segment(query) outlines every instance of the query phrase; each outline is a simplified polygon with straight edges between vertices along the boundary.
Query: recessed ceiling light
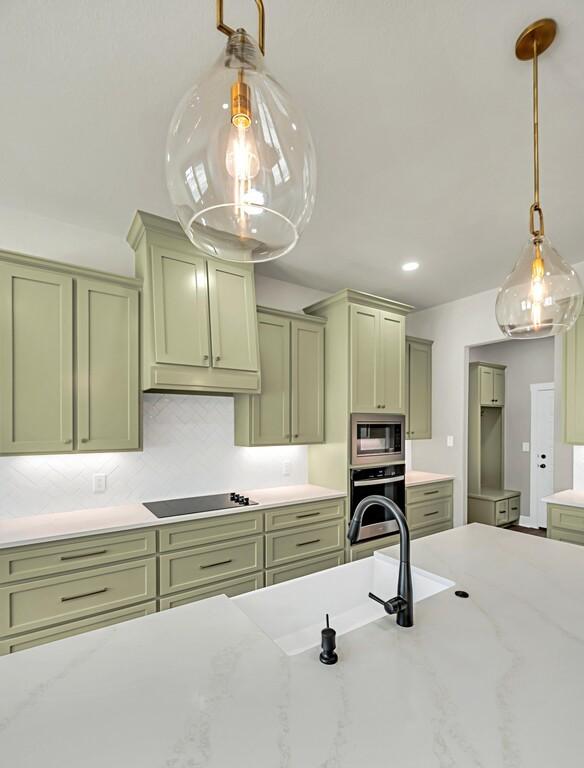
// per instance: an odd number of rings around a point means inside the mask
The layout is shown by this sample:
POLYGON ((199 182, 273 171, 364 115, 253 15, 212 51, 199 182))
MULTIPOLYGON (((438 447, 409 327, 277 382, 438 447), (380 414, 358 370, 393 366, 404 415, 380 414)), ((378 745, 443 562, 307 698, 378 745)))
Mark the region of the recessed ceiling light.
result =
POLYGON ((407 262, 402 265, 402 270, 407 272, 416 270, 420 267, 418 262, 407 262))

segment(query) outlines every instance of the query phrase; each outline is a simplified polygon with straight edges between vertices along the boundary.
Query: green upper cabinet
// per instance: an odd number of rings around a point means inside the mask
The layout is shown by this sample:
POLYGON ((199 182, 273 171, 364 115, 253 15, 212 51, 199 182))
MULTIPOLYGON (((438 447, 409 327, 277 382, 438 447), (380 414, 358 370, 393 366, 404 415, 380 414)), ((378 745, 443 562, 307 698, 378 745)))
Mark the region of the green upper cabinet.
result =
POLYGON ((407 401, 406 426, 406 439, 431 439, 432 432, 432 341, 410 338, 406 338, 406 397, 407 401))
POLYGON ((219 368, 254 372, 258 371, 258 345, 256 321, 255 293, 253 275, 250 270, 227 262, 208 261, 207 267, 208 271, 209 299, 211 326, 211 339, 213 358, 213 366, 219 368))
POLYGON ((368 412, 379 410, 391 413, 403 413, 405 409, 405 319, 403 315, 367 306, 351 305, 350 312, 351 412, 368 412))
POLYGON ((77 415, 78 449, 84 451, 137 450, 140 446, 139 328, 139 294, 134 289, 93 280, 78 279, 77 284, 77 415))
POLYGON ((279 445, 323 442, 324 436, 324 321, 281 311, 259 308, 258 323, 261 376, 261 395, 235 397, 235 441, 237 445, 279 445))
POLYGON ((142 323, 142 383, 144 391, 247 393, 259 391, 260 379, 253 266, 220 261, 204 256, 191 244, 178 223, 138 211, 128 235, 128 241, 136 253, 136 269, 144 284, 142 323))
POLYGON ((291 410, 292 442, 301 444, 322 442, 324 438, 324 327, 313 320, 291 320, 291 410))
POLYGON ((379 390, 383 375, 383 366, 379 353, 379 311, 374 308, 351 305, 350 310, 351 399, 351 412, 367 412, 381 407, 381 394, 379 390))
POLYGON ((152 250, 152 286, 155 360, 159 362, 180 365, 209 367, 210 361, 208 296, 205 258, 193 254, 187 254, 154 246, 152 250))
POLYGON ((565 334, 564 351, 564 430, 565 442, 573 444, 584 444, 584 311, 571 330, 565 334))
POLYGON ((69 276, 41 268, 30 267, 8 262, 0 262, 0 449, 1 453, 45 453, 73 451, 73 279, 69 276))
POLYGON ((479 367, 479 381, 480 403, 481 406, 499 407, 504 405, 505 401, 505 367, 494 364, 481 364, 479 367))
POLYGON ((36 258, 0 252, 0 453, 57 453, 80 451, 137 450, 140 446, 139 327, 139 281, 36 258))

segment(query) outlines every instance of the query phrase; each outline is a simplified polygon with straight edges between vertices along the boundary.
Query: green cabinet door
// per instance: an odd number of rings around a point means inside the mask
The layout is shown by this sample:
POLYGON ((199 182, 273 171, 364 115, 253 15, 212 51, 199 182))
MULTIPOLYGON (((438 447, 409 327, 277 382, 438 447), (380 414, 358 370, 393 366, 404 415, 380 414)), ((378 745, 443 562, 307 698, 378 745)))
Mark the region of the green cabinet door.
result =
POLYGON ((104 282, 81 279, 77 282, 77 380, 78 384, 77 415, 78 449, 83 451, 137 449, 140 445, 139 417, 140 409, 139 380, 139 296, 136 290, 104 282))
POLYGON ((432 343, 420 340, 408 339, 407 344, 406 378, 407 382, 407 420, 406 435, 407 439, 429 439, 432 435, 432 343))
POLYGON ((209 301, 211 325, 212 365, 217 368, 247 371, 258 371, 258 353, 255 294, 253 274, 250 269, 225 262, 221 263, 209 260, 207 265, 208 273, 209 301))
POLYGON ((33 268, 6 263, 0 263, 0 453, 46 453, 70 451, 73 447, 73 318, 72 278, 40 268, 33 268))
POLYGON ((493 405, 499 406, 503 406, 505 402, 505 371, 500 369, 493 369, 493 405))
POLYGON ((180 365, 209 367, 210 363, 209 330, 209 314, 206 266, 204 257, 152 246, 152 280, 155 362, 180 365))
POLYGON ((292 443, 302 444, 322 442, 324 438, 324 328, 309 321, 293 320, 291 324, 291 409, 292 443))
POLYGON ((573 444, 584 444, 584 311, 571 330, 565 335, 564 356, 564 426, 565 442, 573 444))
POLYGON ((251 420, 253 432, 253 445, 268 445, 288 443, 291 435, 290 418, 290 320, 274 315, 258 313, 258 328, 261 372, 261 394, 251 396, 251 420))
POLYGON ((351 412, 366 412, 375 410, 381 406, 382 401, 378 393, 378 381, 381 374, 378 369, 380 365, 378 335, 380 310, 354 305, 350 306, 350 356, 351 378, 351 412))
POLYGON ((405 318, 400 315, 384 311, 380 311, 378 315, 378 333, 377 374, 378 380, 377 389, 380 409, 389 413, 403 413, 405 409, 405 318))
POLYGON ((492 406, 494 399, 494 388, 493 377, 494 369, 482 366, 479 369, 479 382, 480 404, 486 406, 492 406))

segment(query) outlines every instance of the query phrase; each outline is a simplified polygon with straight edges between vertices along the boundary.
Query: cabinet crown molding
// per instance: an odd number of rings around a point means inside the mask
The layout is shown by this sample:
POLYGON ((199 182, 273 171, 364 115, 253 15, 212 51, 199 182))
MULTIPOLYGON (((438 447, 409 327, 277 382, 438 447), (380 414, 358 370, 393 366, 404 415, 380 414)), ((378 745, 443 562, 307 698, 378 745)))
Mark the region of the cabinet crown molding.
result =
POLYGON ((257 312, 259 313, 281 317, 287 318, 293 320, 299 320, 311 322, 318 324, 325 325, 327 321, 326 318, 311 315, 301 312, 294 312, 258 305, 257 306, 257 312))
POLYGON ((363 306, 391 311, 405 316, 414 310, 414 306, 382 297, 351 289, 344 289, 339 291, 331 296, 304 308, 304 311, 309 314, 317 314, 323 309, 337 303, 357 304, 363 306))

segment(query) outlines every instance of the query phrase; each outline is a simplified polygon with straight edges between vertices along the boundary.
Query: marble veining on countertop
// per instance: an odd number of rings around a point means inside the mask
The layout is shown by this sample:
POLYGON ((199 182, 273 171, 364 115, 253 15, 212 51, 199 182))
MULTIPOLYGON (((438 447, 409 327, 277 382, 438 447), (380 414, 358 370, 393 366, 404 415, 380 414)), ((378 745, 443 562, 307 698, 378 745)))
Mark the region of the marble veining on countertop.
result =
POLYGON ((339 664, 328 668, 319 663, 317 648, 289 658, 226 597, 217 597, 0 658, 0 754, 10 768, 104 768, 186 768, 193 765, 202 768, 386 768, 528 768, 571 767, 581 764, 582 658, 584 647, 584 605, 580 594, 584 571, 584 548, 474 523, 412 542, 412 564, 455 581, 471 597, 460 600, 452 587, 416 605, 414 627, 401 630, 389 616, 338 638, 339 664))
POLYGON ((427 484, 455 479, 453 475, 448 475, 415 470, 408 470, 406 473, 406 487, 427 484))
POLYGON ((259 503, 253 506, 213 510, 208 512, 161 519, 157 518, 142 504, 138 503, 42 515, 37 515, 0 520, 0 549, 4 548, 96 534, 117 532, 131 529, 157 526, 200 518, 254 511, 297 503, 312 502, 344 497, 345 493, 315 485, 305 484, 271 488, 240 491, 245 495, 259 503))
POLYGON ((547 496, 541 500, 545 503, 550 503, 562 505, 580 507, 584 508, 584 491, 572 489, 567 489, 547 496))

